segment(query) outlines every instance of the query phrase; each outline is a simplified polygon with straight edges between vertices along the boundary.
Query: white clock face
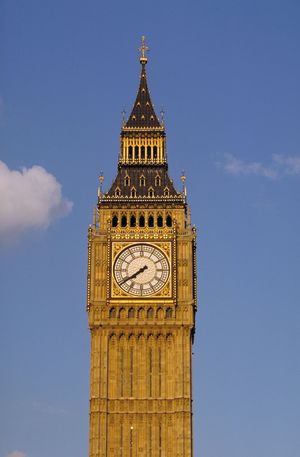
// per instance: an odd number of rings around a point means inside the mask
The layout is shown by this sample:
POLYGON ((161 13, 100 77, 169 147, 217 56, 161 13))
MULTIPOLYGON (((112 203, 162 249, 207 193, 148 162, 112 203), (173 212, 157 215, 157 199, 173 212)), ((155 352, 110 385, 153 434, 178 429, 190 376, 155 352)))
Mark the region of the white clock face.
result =
POLYGON ((127 293, 138 296, 145 296, 154 294, 164 287, 169 277, 169 263, 162 251, 155 246, 148 244, 142 244, 138 243, 130 246, 124 249, 117 257, 114 264, 114 274, 117 284, 127 293))

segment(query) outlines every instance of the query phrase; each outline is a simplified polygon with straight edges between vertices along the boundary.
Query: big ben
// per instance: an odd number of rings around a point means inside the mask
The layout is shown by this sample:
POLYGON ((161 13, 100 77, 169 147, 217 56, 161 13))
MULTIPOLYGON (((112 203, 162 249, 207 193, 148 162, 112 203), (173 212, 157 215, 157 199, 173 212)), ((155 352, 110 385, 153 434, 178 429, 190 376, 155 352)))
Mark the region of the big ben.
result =
POLYGON ((190 222, 190 214, 185 191, 177 191, 169 176, 166 149, 166 135, 163 119, 159 119, 154 109, 148 88, 146 72, 147 58, 147 48, 143 37, 140 53, 140 82, 136 98, 129 118, 123 120, 120 137, 120 150, 116 177, 109 190, 104 193, 100 185, 94 220, 88 231, 88 272, 87 305, 91 337, 90 386, 90 420, 89 457, 192 457, 192 373, 191 358, 195 323, 196 301, 196 233, 190 222))

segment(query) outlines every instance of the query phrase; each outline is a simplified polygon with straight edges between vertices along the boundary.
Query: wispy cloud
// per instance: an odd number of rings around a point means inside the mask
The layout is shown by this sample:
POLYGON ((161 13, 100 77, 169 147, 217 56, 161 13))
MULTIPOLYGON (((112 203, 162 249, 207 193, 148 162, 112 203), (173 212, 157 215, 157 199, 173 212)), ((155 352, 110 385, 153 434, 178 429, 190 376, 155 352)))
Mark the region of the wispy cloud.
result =
POLYGON ((279 166, 280 166, 284 174, 295 175, 300 175, 300 156, 286 156, 279 154, 274 154, 272 157, 274 162, 279 166))
POLYGON ((23 167, 21 170, 10 170, 4 162, 0 161, 0 241, 4 241, 13 239, 17 237, 26 230, 37 228, 46 228, 57 218, 67 215, 71 210, 73 203, 67 199, 63 197, 60 183, 56 179, 53 175, 47 172, 43 167, 35 165, 28 169, 23 167))
POLYGON ((49 415, 56 415, 60 416, 68 414, 67 413, 67 411, 65 409, 53 406, 45 403, 37 402, 35 401, 33 404, 33 409, 41 413, 49 415))
POLYGON ((16 451, 18 450, 14 451, 6 456, 7 457, 27 457, 26 454, 20 451, 16 451))
POLYGON ((254 175, 263 177, 274 180, 285 175, 300 175, 300 156, 286 156, 279 154, 274 154, 271 159, 270 164, 266 165, 259 161, 247 162, 242 160, 231 154, 225 154, 223 162, 218 162, 218 166, 221 166, 226 173, 234 175, 254 175))

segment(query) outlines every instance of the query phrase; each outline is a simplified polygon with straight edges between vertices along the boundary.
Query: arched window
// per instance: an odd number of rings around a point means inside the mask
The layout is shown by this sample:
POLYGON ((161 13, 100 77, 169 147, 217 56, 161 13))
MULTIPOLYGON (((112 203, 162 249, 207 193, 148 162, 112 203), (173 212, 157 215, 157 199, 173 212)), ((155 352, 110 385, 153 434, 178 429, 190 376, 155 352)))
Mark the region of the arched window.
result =
POLYGON ((121 195, 120 189, 118 188, 116 188, 115 192, 115 196, 118 197, 121 195))
POLYGON ((153 308, 149 308, 147 311, 147 318, 149 319, 153 319, 154 315, 154 311, 153 308))
POLYGON ((128 312, 128 318, 134 318, 135 316, 135 312, 134 308, 130 308, 128 312))
POLYGON ((145 227, 145 218, 142 214, 139 219, 139 226, 141 227, 145 227))
POLYGON ((116 316, 116 310, 115 308, 111 308, 109 312, 109 317, 111 318, 115 318, 116 316))
POLYGON ((139 156, 139 147, 137 146, 135 146, 135 160, 138 160, 139 156))
POLYGON ((154 227, 154 219, 152 215, 150 215, 148 219, 148 226, 150 227, 154 227))
POLYGON ((157 225, 158 227, 162 227, 163 225, 163 219, 161 215, 160 214, 157 218, 157 225))
POLYGON ((167 308, 166 313, 166 318, 169 319, 173 317, 173 312, 172 308, 167 308))
POLYGON ((133 150, 132 146, 129 146, 128 152, 128 156, 129 160, 132 160, 133 154, 133 150))
POLYGON ((145 158, 145 146, 141 146, 141 160, 144 160, 145 158))
POLYGON ((172 225, 172 218, 169 214, 166 219, 166 225, 169 227, 173 226, 172 225))
POLYGON ((155 161, 157 158, 157 146, 154 146, 153 149, 153 157, 155 161))
POLYGON ((145 177, 142 175, 140 178, 140 186, 145 186, 145 177))
POLYGON ((136 227, 136 218, 133 214, 130 218, 130 226, 132 227, 136 227))
POLYGON ((151 197, 155 196, 154 195, 154 192, 152 187, 150 188, 149 188, 148 192, 148 196, 151 197))
POLYGON ((147 146, 147 159, 150 160, 151 158, 151 146, 147 146))
POLYGON ((135 188, 132 188, 131 191, 131 197, 136 197, 136 192, 135 188))
POLYGON ((124 179, 124 184, 125 186, 129 186, 130 184, 130 179, 128 175, 126 175, 124 179))
POLYGON ((169 196, 169 189, 167 186, 164 190, 164 196, 169 196))
POLYGON ((122 227, 126 227, 127 225, 127 219, 126 215, 123 215, 121 219, 121 225, 122 227))
POLYGON ((112 219, 112 225, 113 227, 117 227, 118 223, 118 218, 115 214, 112 219))

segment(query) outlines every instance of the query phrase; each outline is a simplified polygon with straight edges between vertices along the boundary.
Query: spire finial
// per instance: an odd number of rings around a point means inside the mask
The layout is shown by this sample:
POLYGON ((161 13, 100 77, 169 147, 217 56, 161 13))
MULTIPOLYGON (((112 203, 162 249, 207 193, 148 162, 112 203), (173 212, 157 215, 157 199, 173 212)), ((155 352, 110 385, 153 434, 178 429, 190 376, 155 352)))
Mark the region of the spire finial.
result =
POLYGON ((144 65, 147 63, 148 59, 146 55, 146 54, 149 49, 146 45, 145 41, 145 37, 143 34, 142 39, 141 47, 139 49, 141 53, 140 58, 140 62, 143 66, 144 65))
POLYGON ((98 197, 101 198, 102 194, 102 187, 104 179, 104 176, 102 171, 101 170, 99 177, 98 176, 99 182, 98 193, 98 197))
POLYGON ((183 186, 183 194, 185 198, 187 196, 186 185, 185 186, 186 178, 185 171, 183 170, 180 178, 182 182, 183 186))
POLYGON ((122 115, 122 125, 123 127, 126 123, 126 117, 125 119, 126 115, 126 111, 124 108, 121 113, 122 115))

